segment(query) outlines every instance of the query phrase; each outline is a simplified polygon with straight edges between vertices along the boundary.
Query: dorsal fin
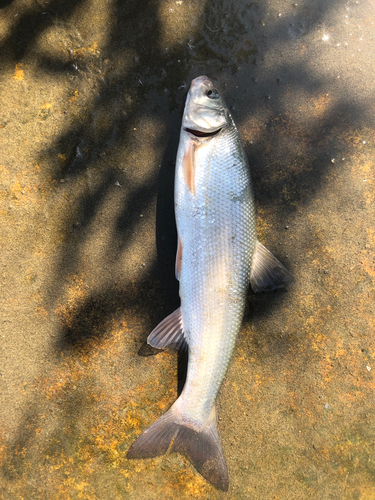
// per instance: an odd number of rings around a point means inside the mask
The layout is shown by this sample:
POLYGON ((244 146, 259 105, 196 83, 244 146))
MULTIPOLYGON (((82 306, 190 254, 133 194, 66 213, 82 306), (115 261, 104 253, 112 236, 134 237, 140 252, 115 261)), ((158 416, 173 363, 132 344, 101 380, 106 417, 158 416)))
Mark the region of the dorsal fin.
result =
POLYGON ((258 241, 257 241, 253 257, 250 275, 250 279, 251 287, 254 292, 269 291, 284 287, 287 285, 291 285, 294 283, 294 279, 292 275, 276 258, 271 252, 258 241))
POLYGON ((181 309, 178 308, 157 325, 157 327, 149 334, 147 341, 152 347, 160 349, 171 350, 177 350, 185 346, 186 340, 184 337, 182 320, 181 309))

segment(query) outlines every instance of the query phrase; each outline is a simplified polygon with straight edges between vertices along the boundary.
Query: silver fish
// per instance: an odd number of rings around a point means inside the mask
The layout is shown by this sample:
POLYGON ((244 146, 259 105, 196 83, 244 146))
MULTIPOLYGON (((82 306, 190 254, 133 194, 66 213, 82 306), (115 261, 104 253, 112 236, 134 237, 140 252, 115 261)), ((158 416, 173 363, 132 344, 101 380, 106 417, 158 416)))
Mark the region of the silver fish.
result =
POLYGON ((227 468, 216 426, 215 400, 227 370, 241 326, 249 282, 254 291, 273 290, 293 281, 292 274, 257 240, 255 210, 249 166, 235 125, 218 89, 205 75, 192 80, 184 110, 176 166, 175 195, 175 208, 178 236, 178 247, 176 259, 176 276, 179 280, 181 306, 158 325, 148 337, 148 344, 161 349, 181 348, 184 344, 188 349, 188 373, 182 393, 168 411, 145 431, 132 445, 128 452, 128 458, 150 458, 165 454, 168 450, 185 455, 202 476, 220 490, 227 491, 229 483, 227 468))

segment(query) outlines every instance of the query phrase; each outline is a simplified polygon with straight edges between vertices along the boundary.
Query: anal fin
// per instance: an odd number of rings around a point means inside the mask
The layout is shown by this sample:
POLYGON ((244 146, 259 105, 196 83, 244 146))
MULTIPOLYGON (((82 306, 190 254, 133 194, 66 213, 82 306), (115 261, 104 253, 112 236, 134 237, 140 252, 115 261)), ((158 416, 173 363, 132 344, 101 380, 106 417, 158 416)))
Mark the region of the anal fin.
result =
POLYGON ((254 292, 269 291, 284 287, 288 285, 292 285, 295 281, 292 275, 276 258, 269 250, 258 241, 257 240, 252 263, 250 277, 251 288, 254 292))
POLYGON ((152 347, 160 349, 171 350, 177 350, 185 346, 186 341, 184 337, 181 310, 178 308, 157 325, 157 327, 149 334, 147 341, 152 347))

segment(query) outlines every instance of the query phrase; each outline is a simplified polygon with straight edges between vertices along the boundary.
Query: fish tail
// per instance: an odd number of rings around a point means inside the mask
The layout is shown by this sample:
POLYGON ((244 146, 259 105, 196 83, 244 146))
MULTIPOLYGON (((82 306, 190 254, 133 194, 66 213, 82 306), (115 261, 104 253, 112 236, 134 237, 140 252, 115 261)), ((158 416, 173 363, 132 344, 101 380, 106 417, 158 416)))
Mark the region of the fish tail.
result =
POLYGON ((172 408, 169 411, 149 427, 131 446, 127 454, 127 458, 133 459, 142 458, 151 458, 163 455, 169 450, 171 452, 178 452, 185 456, 193 465, 198 472, 209 482, 217 488, 227 492, 229 483, 228 476, 228 472, 220 441, 216 427, 216 420, 207 422, 196 430, 184 423, 180 415, 172 408))

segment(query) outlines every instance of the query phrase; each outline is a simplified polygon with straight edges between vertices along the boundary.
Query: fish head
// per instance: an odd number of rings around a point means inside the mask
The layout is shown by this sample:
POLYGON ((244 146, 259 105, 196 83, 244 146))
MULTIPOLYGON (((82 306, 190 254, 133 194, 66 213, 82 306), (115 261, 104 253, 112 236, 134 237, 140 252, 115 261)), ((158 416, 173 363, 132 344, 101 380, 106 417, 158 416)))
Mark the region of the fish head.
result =
POLYGON ((228 118, 229 114, 220 92, 212 81, 206 76, 201 76, 192 80, 186 101, 182 123, 182 127, 189 131, 194 131, 203 135, 214 133, 224 127, 228 124, 228 118))

